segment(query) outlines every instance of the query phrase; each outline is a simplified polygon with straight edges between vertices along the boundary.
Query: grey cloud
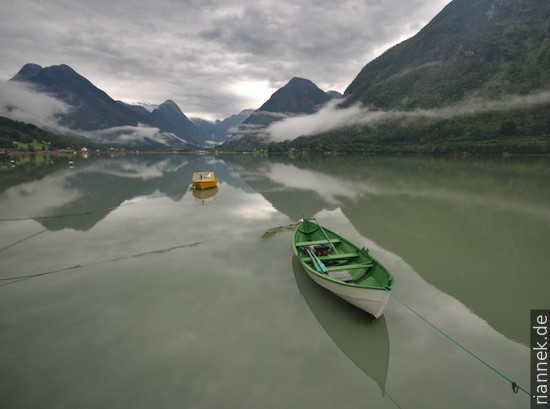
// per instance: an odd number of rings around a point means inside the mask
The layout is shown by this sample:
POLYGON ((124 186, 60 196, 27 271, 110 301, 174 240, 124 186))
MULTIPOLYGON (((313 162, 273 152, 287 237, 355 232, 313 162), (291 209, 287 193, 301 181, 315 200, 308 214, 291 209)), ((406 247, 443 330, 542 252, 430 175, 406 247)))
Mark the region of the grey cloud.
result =
POLYGON ((216 119, 239 112, 243 108, 258 108, 265 100, 234 92, 238 84, 266 82, 273 92, 294 76, 309 78, 323 89, 344 90, 367 62, 395 43, 411 35, 442 9, 449 0, 384 0, 344 0, 340 2, 304 0, 297 3, 289 0, 248 2, 243 0, 160 0, 152 2, 123 0, 101 0, 90 2, 79 0, 5 0, 0 3, 0 51, 3 56, 0 78, 9 79, 27 62, 35 62, 43 66, 66 63, 114 98, 129 102, 144 101, 159 103, 169 98, 175 100, 186 114, 209 114, 216 119))

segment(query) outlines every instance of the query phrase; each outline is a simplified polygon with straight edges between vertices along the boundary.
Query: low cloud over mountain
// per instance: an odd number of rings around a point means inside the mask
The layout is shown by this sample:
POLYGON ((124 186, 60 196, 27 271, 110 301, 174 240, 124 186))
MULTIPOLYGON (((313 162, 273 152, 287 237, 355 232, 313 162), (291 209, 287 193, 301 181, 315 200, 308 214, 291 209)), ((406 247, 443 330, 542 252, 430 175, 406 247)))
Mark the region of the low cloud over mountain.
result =
POLYGON ((5 83, 0 83, 0 116, 8 117, 12 119, 37 125, 43 127, 61 130, 67 130, 59 124, 59 116, 67 114, 70 110, 70 106, 64 102, 50 95, 37 91, 36 88, 29 84, 18 82, 9 82, 5 83))

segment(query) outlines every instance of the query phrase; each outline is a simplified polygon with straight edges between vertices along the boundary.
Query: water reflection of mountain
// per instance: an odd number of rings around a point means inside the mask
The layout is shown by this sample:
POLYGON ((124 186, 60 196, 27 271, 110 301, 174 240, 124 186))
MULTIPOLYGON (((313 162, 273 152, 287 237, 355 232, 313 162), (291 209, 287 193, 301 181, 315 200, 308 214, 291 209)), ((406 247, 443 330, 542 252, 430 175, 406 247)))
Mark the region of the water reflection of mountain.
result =
POLYGON ((550 191, 545 188, 550 175, 550 160, 546 158, 435 158, 371 157, 359 158, 345 157, 293 160, 287 158, 267 160, 248 156, 229 159, 235 169, 243 169, 242 177, 280 211, 295 219, 303 213, 314 216, 319 210, 339 208, 358 231, 381 246, 399 255, 429 282, 465 304, 504 335, 527 345, 529 341, 524 319, 532 308, 548 306, 547 295, 550 290, 550 279, 545 272, 549 260, 545 247, 549 240, 550 210, 550 191))
POLYGON ((67 168, 69 159, 57 157, 26 157, 23 159, 14 159, 15 163, 13 166, 9 165, 6 160, 1 162, 2 167, 0 170, 0 193, 1 193, 12 187, 26 183, 40 180, 52 173, 67 168))
POLYGON ((389 363, 390 349, 390 343, 385 317, 373 321, 370 316, 329 292, 312 281, 301 267, 297 259, 293 257, 293 268, 298 288, 316 319, 330 337, 345 355, 361 369, 364 373, 378 384, 384 397, 389 363))
POLYGON ((126 201, 137 197, 150 195, 157 191, 177 201, 181 199, 187 190, 188 184, 186 180, 189 174, 185 172, 188 164, 186 157, 168 156, 161 159, 154 156, 129 156, 117 158, 96 160, 93 164, 70 174, 65 173, 59 176, 65 178, 64 184, 67 189, 79 191, 78 196, 73 200, 48 211, 52 214, 59 215, 81 214, 77 217, 67 217, 37 220, 46 227, 51 230, 70 228, 78 230, 88 230, 105 217, 114 209, 126 201), (88 211, 92 213, 80 215, 88 211))
POLYGON ((197 170, 214 169, 221 180, 233 179, 224 163, 207 156, 175 155, 130 155, 111 158, 96 158, 78 162, 75 170, 57 166, 41 168, 39 176, 29 171, 29 178, 19 178, 18 183, 5 189, 13 189, 9 192, 15 204, 30 200, 27 191, 31 190, 36 197, 41 197, 40 214, 32 214, 28 217, 39 216, 35 219, 49 230, 59 230, 65 228, 80 230, 88 230, 118 207, 135 198, 153 195, 163 195, 177 202, 187 194, 192 172, 197 170), (48 189, 52 190, 53 185, 58 190, 56 195, 46 193, 48 189))
POLYGON ((332 209, 336 207, 335 203, 330 203, 321 193, 314 189, 305 188, 309 182, 305 177, 288 175, 285 181, 273 180, 273 164, 284 166, 290 163, 292 167, 309 172, 309 166, 314 166, 315 161, 309 162, 296 162, 284 157, 277 158, 271 162, 264 158, 248 155, 229 155, 223 158, 255 191, 263 195, 277 210, 295 220, 305 215, 312 215, 324 209, 332 209), (300 203, 299 211, 295 204, 300 203))

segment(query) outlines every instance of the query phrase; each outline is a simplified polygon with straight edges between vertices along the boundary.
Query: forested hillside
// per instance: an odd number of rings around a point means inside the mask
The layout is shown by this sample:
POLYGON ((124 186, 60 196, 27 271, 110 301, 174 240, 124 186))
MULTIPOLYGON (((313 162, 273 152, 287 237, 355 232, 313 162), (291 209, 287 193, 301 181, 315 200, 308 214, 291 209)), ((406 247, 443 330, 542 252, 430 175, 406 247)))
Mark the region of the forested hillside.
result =
POLYGON ((100 146, 83 137, 76 135, 67 136, 47 131, 37 127, 33 124, 29 124, 3 117, 0 117, 0 149, 9 149, 18 147, 13 143, 17 142, 19 146, 23 145, 23 150, 34 150, 35 142, 50 150, 70 148, 73 149, 81 149, 82 147, 93 148, 97 148, 100 146))
POLYGON ((550 153, 550 1, 530 0, 454 0, 415 36, 393 47, 365 66, 344 93, 344 101, 339 108, 349 108, 360 104, 366 113, 379 113, 377 121, 357 121, 342 128, 270 146, 273 151, 295 147, 322 151, 331 150, 347 152, 404 153, 424 152, 445 153, 550 153))

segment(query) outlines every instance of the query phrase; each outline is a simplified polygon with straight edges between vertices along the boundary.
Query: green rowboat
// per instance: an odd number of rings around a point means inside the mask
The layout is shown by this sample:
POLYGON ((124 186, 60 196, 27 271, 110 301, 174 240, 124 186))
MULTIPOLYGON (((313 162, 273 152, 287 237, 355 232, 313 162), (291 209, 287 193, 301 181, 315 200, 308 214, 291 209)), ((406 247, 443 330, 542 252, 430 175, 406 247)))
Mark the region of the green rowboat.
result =
POLYGON ((302 220, 295 230, 293 238, 293 247, 294 253, 311 279, 336 295, 377 318, 383 315, 394 281, 393 275, 386 268, 370 255, 366 249, 359 248, 344 238, 328 229, 323 228, 314 218, 302 220))

